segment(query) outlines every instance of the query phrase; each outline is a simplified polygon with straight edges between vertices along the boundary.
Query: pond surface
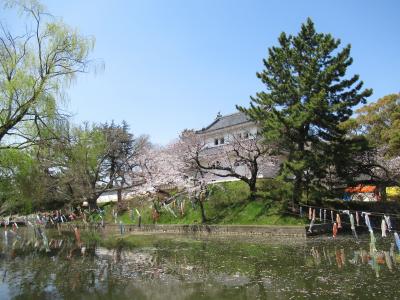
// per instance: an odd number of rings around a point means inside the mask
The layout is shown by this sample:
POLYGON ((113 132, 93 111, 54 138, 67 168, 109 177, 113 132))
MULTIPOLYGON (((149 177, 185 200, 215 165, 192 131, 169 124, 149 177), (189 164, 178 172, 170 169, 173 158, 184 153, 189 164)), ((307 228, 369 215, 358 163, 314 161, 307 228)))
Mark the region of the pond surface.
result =
POLYGON ((153 235, 131 236, 125 242, 111 243, 106 247, 94 242, 85 242, 79 248, 71 232, 59 235, 55 232, 46 231, 48 236, 48 251, 43 245, 43 240, 35 240, 32 235, 19 231, 17 236, 9 232, 7 239, 2 231, 0 275, 0 299, 273 299, 391 299, 400 298, 400 256, 391 239, 385 240, 378 238, 375 245, 370 243, 369 236, 364 236, 359 243, 350 237, 334 240, 327 238, 303 240, 289 240, 267 241, 253 239, 229 238, 198 239, 182 236, 169 236, 153 235))

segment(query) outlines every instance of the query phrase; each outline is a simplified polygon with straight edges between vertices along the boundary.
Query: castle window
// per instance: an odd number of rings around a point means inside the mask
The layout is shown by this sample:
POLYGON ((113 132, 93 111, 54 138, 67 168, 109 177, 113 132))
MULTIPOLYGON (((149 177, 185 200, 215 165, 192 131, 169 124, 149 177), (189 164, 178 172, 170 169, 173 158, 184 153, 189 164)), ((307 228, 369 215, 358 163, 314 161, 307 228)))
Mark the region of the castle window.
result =
POLYGON ((224 142, 225 142, 223 137, 221 138, 220 139, 220 144, 224 144, 224 142))
POLYGON ((216 138, 215 140, 214 138, 214 145, 218 145, 218 141, 220 141, 216 138))

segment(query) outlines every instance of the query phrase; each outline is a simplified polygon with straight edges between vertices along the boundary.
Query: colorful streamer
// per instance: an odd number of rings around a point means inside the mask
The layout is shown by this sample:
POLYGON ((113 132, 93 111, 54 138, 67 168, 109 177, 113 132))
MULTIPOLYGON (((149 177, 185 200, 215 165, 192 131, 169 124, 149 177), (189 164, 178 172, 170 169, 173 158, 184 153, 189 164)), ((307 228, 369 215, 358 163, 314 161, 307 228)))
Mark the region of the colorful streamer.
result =
POLYGON ((384 214, 384 218, 387 225, 387 227, 389 231, 390 233, 392 229, 390 217, 385 215, 384 214))
POLYGON ((335 223, 334 221, 332 230, 333 236, 333 238, 336 238, 338 229, 338 226, 336 222, 335 223))
POLYGON ((387 229, 387 225, 385 219, 383 218, 381 222, 381 225, 382 237, 387 237, 386 233, 387 229))
POLYGON ((358 239, 358 238, 355 227, 353 214, 349 214, 351 227, 352 232, 355 238, 358 239))
POLYGON ((340 215, 338 212, 336 215, 336 220, 338 229, 342 228, 340 215))
POLYGON ((400 253, 400 240, 399 236, 397 232, 394 232, 395 242, 400 253))
POLYGON ((367 225, 369 232, 373 233, 373 231, 369 218, 369 213, 367 213, 363 212, 362 215, 364 215, 366 225, 367 225))

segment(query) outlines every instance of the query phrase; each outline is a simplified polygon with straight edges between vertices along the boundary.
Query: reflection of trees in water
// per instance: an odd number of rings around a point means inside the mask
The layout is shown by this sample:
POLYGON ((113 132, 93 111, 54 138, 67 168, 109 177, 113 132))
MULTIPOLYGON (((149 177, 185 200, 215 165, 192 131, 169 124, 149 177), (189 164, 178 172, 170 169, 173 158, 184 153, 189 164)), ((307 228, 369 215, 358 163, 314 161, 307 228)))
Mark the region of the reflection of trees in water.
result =
MULTIPOLYGON (((375 280, 376 270, 386 257, 384 251, 377 251, 375 256, 367 255, 371 258, 376 257, 376 260, 368 259, 366 263, 352 263, 355 254, 362 245, 368 254, 369 245, 359 244, 352 241, 332 241, 314 242, 309 244, 293 245, 288 244, 266 245, 242 244, 238 242, 226 243, 207 242, 203 241, 191 245, 175 243, 155 252, 169 264, 168 269, 179 275, 181 280, 200 280, 216 282, 222 285, 228 285, 234 282, 240 290, 244 288, 248 291, 256 288, 258 295, 276 296, 284 292, 286 296, 302 294, 306 295, 310 291, 315 291, 320 295, 334 295, 342 292, 349 295, 383 289, 379 287, 382 283, 375 280), (190 267, 193 274, 189 277, 181 270, 190 267), (241 277, 246 277, 250 281, 241 281, 241 277), (371 269, 375 272, 366 272, 365 268, 371 269)), ((383 293, 390 295, 396 290, 396 282, 388 277, 383 285, 387 287, 383 293)), ((392 271, 395 257, 391 255, 392 271)))
POLYGON ((237 298, 259 298, 303 296, 313 290, 319 296, 334 295, 339 292, 349 296, 355 293, 362 294, 373 289, 382 289, 377 284, 383 284, 384 289, 383 296, 396 291, 396 281, 387 276, 397 277, 399 273, 394 248, 389 245, 385 248, 379 245, 372 254, 369 243, 362 243, 335 241, 312 242, 299 244, 281 243, 257 244, 232 240, 218 242, 202 240, 197 241, 162 239, 156 239, 145 246, 129 249, 119 247, 112 249, 87 245, 82 248, 76 246, 73 235, 49 236, 49 252, 21 233, 21 240, 10 238, 7 245, 1 243, 1 257, 0 274, 9 287, 11 296, 17 298, 89 298, 130 298, 134 296, 139 299, 164 299, 170 297, 174 299, 188 299, 206 295, 210 298, 220 299, 237 298))

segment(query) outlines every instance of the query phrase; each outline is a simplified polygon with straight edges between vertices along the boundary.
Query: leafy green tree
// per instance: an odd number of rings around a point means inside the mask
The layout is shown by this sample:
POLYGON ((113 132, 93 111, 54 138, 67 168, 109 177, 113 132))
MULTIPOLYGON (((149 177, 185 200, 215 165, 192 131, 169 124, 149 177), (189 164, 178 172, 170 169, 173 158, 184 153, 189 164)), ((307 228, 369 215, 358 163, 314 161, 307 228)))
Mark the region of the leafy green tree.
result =
POLYGON ((135 166, 135 159, 141 149, 142 138, 134 139, 133 135, 129 133, 127 124, 124 122, 121 126, 113 123, 110 125, 105 124, 101 125, 94 125, 90 126, 86 124, 80 127, 74 127, 70 131, 65 148, 63 151, 65 156, 59 168, 62 173, 63 183, 69 192, 69 198, 71 202, 77 204, 85 200, 89 203, 90 208, 97 207, 96 201, 103 192, 114 187, 121 188, 125 185, 129 184, 129 177, 131 169, 135 166))
POLYGON ((400 93, 398 94, 391 94, 383 97, 374 102, 364 106, 357 110, 357 117, 351 121, 353 126, 360 134, 365 134, 372 145, 378 148, 385 148, 388 157, 400 156, 400 93))
POLYGON ((74 29, 48 14, 37 1, 11 0, 6 2, 5 8, 18 8, 22 16, 28 16, 26 25, 27 31, 21 34, 14 34, 7 30, 7 26, 1 24, 0 29, 0 140, 2 148, 13 147, 24 147, 33 143, 37 135, 32 135, 32 127, 47 123, 48 119, 57 115, 57 107, 65 89, 79 73, 88 71, 90 64, 89 55, 94 45, 94 39, 82 36, 74 29))
POLYGON ((7 149, 0 152, 0 213, 13 213, 18 212, 31 213, 35 206, 37 207, 42 190, 41 187, 41 183, 39 179, 40 173, 37 162, 28 151, 19 151, 15 149, 7 149))
POLYGON ((96 206, 96 200, 103 192, 111 188, 122 188, 131 183, 130 178, 131 170, 135 165, 135 158, 141 149, 143 142, 141 137, 134 139, 133 135, 128 131, 129 127, 125 122, 121 125, 112 124, 92 125, 85 124, 79 127, 71 126, 67 120, 63 122, 53 120, 45 126, 39 126, 43 138, 27 149, 3 149, 0 153, 0 212, 24 212, 28 213, 32 211, 54 209, 81 205, 83 201, 87 201, 92 209, 96 206))
POLYGON ((326 177, 328 168, 332 163, 332 151, 334 144, 340 144, 346 137, 346 132, 339 125, 350 118, 354 106, 365 101, 372 94, 372 90, 368 89, 362 90, 363 83, 357 74, 351 77, 346 76, 347 68, 352 64, 353 60, 350 55, 350 44, 339 50, 340 40, 333 38, 331 34, 317 33, 311 19, 307 19, 306 23, 302 25, 299 33, 295 36, 282 33, 279 38, 279 46, 275 46, 268 49, 268 58, 264 60, 265 69, 256 75, 265 84, 266 90, 258 93, 251 100, 250 108, 237 107, 261 125, 265 140, 279 144, 281 150, 288 156, 282 167, 282 176, 287 180, 294 180, 293 193, 293 201, 298 202, 303 193, 313 184, 319 190, 321 187, 318 179, 326 177))
POLYGON ((63 184, 61 182, 60 162, 63 162, 62 150, 66 141, 62 141, 62 133, 66 130, 64 127, 66 123, 60 123, 59 120, 52 120, 45 125, 38 123, 38 128, 41 133, 41 139, 37 140, 35 144, 25 149, 2 149, 0 152, 0 199, 1 205, 0 212, 3 213, 7 212, 28 213, 39 210, 48 209, 57 209, 69 204, 66 195, 63 184))
POLYGON ((108 170, 105 164, 108 152, 106 139, 103 131, 99 127, 86 124, 84 126, 72 128, 68 139, 68 143, 64 151, 65 155, 65 165, 63 168, 63 181, 68 188, 70 192, 71 201, 79 203, 86 199, 92 208, 96 207, 96 201, 103 191, 110 187, 111 183, 108 179, 108 170))
POLYGON ((375 102, 365 105, 357 110, 357 116, 346 121, 342 125, 345 129, 349 131, 354 138, 366 138, 368 143, 369 151, 361 152, 362 158, 357 165, 365 170, 363 173, 369 175, 383 186, 388 185, 388 186, 395 185, 400 186, 400 94, 389 94, 379 99, 375 102))

